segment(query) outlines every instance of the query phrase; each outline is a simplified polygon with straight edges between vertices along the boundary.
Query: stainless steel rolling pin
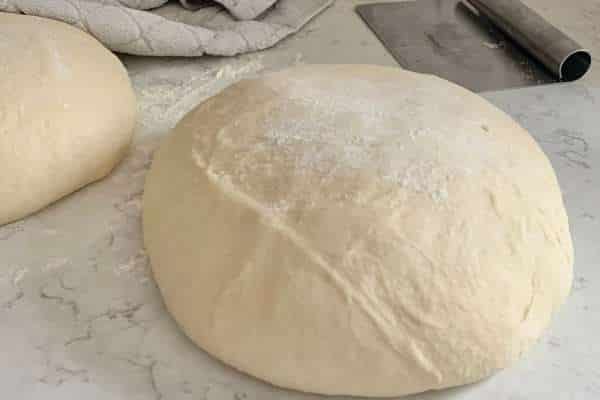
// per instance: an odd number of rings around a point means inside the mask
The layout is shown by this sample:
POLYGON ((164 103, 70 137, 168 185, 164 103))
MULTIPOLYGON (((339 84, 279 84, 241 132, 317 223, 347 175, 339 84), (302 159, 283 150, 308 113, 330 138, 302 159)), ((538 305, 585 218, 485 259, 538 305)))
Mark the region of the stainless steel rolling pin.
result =
POLYGON ((560 81, 574 81, 584 76, 591 66, 591 55, 576 42, 551 24, 533 10, 518 0, 465 0, 482 15, 488 18, 494 25, 527 51, 548 68, 560 81))

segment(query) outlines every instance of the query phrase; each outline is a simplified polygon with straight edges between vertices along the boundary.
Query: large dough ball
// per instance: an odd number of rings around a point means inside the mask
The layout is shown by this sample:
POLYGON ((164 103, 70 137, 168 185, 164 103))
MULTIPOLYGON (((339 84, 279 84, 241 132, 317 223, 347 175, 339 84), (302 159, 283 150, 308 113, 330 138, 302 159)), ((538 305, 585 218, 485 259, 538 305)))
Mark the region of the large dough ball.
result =
POLYGON ((279 386, 320 393, 377 396, 400 395, 474 382, 515 361, 537 339, 565 298, 571 285, 573 253, 566 214, 553 168, 530 135, 505 114, 476 95, 443 80, 396 69, 371 66, 309 66, 235 84, 189 113, 159 149, 147 180, 144 202, 144 232, 154 274, 169 309, 190 338, 225 363, 279 386))
POLYGON ((92 37, 69 25, 48 19, 4 13, 0 14, 0 225, 23 217, 38 210, 81 187, 106 175, 124 155, 132 138, 136 112, 134 95, 126 72, 119 60, 92 37))

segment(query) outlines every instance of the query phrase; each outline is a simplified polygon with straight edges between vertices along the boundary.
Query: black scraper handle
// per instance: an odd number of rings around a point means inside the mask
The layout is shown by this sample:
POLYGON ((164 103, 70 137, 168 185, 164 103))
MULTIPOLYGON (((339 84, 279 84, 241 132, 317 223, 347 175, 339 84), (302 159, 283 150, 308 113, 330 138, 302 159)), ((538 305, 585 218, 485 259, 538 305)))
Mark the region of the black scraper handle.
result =
POLYGON ((560 81, 574 81, 586 74, 591 65, 591 55, 576 42, 551 24, 533 10, 518 0, 465 0, 481 14, 486 17, 496 26, 548 68, 560 81))

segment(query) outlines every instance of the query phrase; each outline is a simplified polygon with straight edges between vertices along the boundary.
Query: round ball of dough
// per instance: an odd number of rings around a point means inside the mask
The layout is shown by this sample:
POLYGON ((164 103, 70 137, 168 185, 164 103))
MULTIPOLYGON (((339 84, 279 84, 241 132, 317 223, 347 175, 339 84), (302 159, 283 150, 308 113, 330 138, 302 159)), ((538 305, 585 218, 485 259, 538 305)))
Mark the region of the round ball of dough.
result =
POLYGON ((537 339, 570 290, 573 255, 567 218, 557 180, 550 163, 530 135, 505 114, 475 94, 441 79, 390 68, 371 66, 307 66, 235 84, 188 113, 159 149, 146 182, 143 219, 145 239, 154 274, 168 308, 192 341, 227 364, 279 386, 317 393, 374 396, 396 396, 478 381, 517 359, 537 339))
POLYGON ((135 99, 127 73, 118 59, 91 36, 64 23, 37 17, 0 13, 0 132, 0 225, 26 216, 89 183, 105 176, 125 154, 132 137, 136 114, 135 99))

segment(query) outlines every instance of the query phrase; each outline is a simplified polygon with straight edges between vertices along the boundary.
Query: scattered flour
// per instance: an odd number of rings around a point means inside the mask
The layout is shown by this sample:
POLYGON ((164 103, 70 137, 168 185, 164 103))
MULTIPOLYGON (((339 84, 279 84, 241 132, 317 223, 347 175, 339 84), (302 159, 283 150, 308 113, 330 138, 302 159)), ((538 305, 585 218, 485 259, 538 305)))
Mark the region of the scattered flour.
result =
POLYGON ((295 167, 297 171, 317 171, 321 176, 335 178, 338 171, 357 171, 375 168, 379 173, 379 178, 414 192, 428 194, 438 203, 448 198, 447 185, 448 177, 435 160, 416 162, 403 158, 402 153, 407 147, 418 148, 426 145, 422 140, 434 138, 436 133, 415 124, 414 119, 403 117, 402 108, 398 104, 385 101, 372 101, 376 96, 368 83, 359 80, 347 82, 347 88, 340 88, 334 94, 328 93, 311 82, 294 81, 285 90, 285 101, 271 112, 265 123, 265 137, 269 145, 277 148, 277 152, 295 157, 295 167), (369 92, 374 94, 366 98, 355 94, 369 92))
POLYGON ((64 267, 68 265, 70 259, 61 257, 62 258, 56 258, 52 259, 45 265, 42 268, 43 271, 52 271, 63 268, 64 267))
POLYGON ((133 78, 133 85, 138 88, 138 108, 141 116, 140 120, 146 131, 160 130, 163 134, 165 129, 170 129, 189 111, 204 100, 213 95, 225 87, 243 78, 251 76, 263 69, 262 56, 245 56, 238 60, 227 60, 204 70, 183 71, 177 68, 168 69, 160 71, 161 75, 154 77, 143 76, 144 80, 133 78), (183 79, 180 75, 189 75, 183 79))

